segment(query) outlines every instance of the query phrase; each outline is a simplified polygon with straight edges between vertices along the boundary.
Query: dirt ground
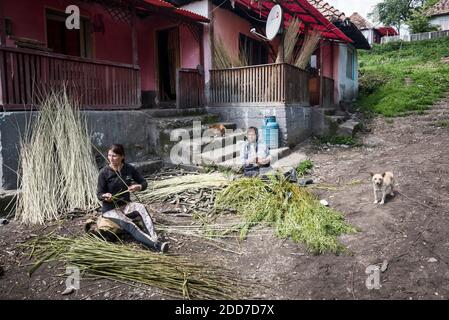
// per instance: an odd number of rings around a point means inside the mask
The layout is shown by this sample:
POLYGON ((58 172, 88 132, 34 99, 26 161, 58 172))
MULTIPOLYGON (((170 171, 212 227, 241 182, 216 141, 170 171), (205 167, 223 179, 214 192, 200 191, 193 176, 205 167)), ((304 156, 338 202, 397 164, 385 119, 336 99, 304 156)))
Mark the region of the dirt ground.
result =
MULTIPOLYGON (((172 251, 199 261, 207 260, 234 270, 243 278, 252 279, 263 285, 247 298, 261 299, 449 299, 449 233, 449 149, 449 126, 440 120, 449 120, 449 98, 436 105, 425 114, 391 119, 375 118, 366 125, 364 133, 358 134, 363 146, 350 148, 338 146, 317 146, 306 142, 299 147, 313 160, 315 167, 312 176, 316 182, 314 190, 321 198, 329 201, 330 206, 344 213, 348 222, 361 229, 357 234, 343 236, 341 240, 353 254, 326 254, 318 256, 308 255, 304 246, 275 238, 271 233, 252 236, 240 244, 241 254, 222 251, 200 240, 176 239, 172 244, 172 251), (382 206, 374 204, 369 172, 381 172, 386 170, 392 170, 396 177, 398 192, 382 206), (381 288, 369 290, 366 285, 368 265, 380 265, 385 261, 389 262, 387 269, 380 274, 381 288)), ((16 245, 38 234, 44 234, 56 228, 62 233, 70 232, 80 233, 85 217, 80 217, 43 228, 39 227, 24 229, 15 222, 0 227, 0 265, 3 265, 4 274, 0 276, 0 299, 166 299, 171 298, 158 289, 129 285, 107 280, 82 279, 80 290, 68 296, 62 296, 65 278, 56 276, 62 272, 53 265, 45 265, 30 277, 26 274, 29 266, 19 266, 18 262, 26 263, 16 245)), ((185 218, 156 213, 156 221, 175 221, 185 218)), ((161 209, 155 206, 154 211, 161 209)))

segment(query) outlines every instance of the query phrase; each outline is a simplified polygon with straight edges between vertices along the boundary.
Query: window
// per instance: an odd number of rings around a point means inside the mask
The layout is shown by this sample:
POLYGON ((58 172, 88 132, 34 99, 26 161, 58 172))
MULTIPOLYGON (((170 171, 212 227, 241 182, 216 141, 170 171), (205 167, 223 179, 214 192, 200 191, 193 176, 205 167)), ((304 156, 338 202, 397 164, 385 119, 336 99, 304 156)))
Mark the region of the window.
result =
POLYGON ((84 18, 81 18, 79 31, 75 29, 71 30, 66 28, 65 23, 67 16, 63 13, 47 9, 46 14, 47 38, 47 45, 53 52, 62 54, 89 58, 92 57, 91 49, 92 45, 90 29, 90 24, 88 20, 84 18))
POLYGON ((7 36, 11 36, 12 34, 12 23, 11 19, 7 18, 5 18, 4 21, 5 25, 4 29, 7 36))
POLYGON ((266 46, 261 42, 244 35, 240 33, 239 46, 240 53, 244 55, 249 65, 253 65, 268 64, 268 50, 266 46))
POLYGON ((354 80, 355 76, 355 55, 353 50, 348 49, 347 54, 347 63, 346 72, 347 78, 354 80))

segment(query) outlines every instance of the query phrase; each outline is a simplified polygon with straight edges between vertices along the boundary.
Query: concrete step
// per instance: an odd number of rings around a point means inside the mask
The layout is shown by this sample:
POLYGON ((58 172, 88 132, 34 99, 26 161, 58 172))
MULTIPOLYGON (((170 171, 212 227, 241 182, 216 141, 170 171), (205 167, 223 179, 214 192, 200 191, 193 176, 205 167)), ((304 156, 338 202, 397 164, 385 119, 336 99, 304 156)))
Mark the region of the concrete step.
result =
MULTIPOLYGON (((169 135, 172 133, 177 136, 180 136, 187 133, 191 139, 194 135, 194 132, 193 123, 191 123, 190 126, 181 127, 177 128, 172 128, 166 129, 165 128, 164 133, 169 135)), ((214 122, 217 124, 221 124, 224 125, 227 130, 236 130, 237 126, 235 123, 218 122, 214 122)), ((206 130, 208 130, 210 125, 201 123, 201 135, 203 135, 206 130)))
POLYGON ((192 108, 180 109, 173 108, 169 109, 144 109, 141 111, 150 116, 158 118, 167 117, 189 116, 202 115, 206 114, 207 113, 205 109, 206 108, 192 108))
MULTIPOLYGON (((209 129, 209 124, 202 124, 200 130, 193 127, 193 123, 191 123, 187 126, 178 128, 169 128, 159 131, 160 147, 157 153, 162 156, 165 161, 170 161, 170 153, 173 147, 179 143, 181 143, 180 147, 184 147, 188 149, 190 144, 193 140, 203 149, 202 144, 198 144, 200 140, 199 141, 199 137, 203 137, 205 131, 209 129)), ((235 123, 230 123, 218 122, 224 125, 227 129, 231 130, 235 130, 237 126, 235 123)), ((234 142, 238 139, 232 135, 234 142)), ((192 151, 194 150, 191 148, 189 149, 192 151)))
POLYGON ((210 124, 219 122, 219 117, 216 115, 206 114, 202 114, 204 115, 188 116, 162 117, 155 117, 151 120, 156 123, 158 127, 166 129, 173 129, 187 127, 192 127, 194 121, 201 122, 201 124, 210 124))
POLYGON ((338 115, 335 115, 331 116, 327 116, 327 119, 332 122, 335 123, 340 124, 346 121, 348 117, 346 116, 341 115, 337 116, 338 115))
POLYGON ((339 125, 338 129, 337 130, 337 134, 338 136, 353 137, 356 132, 359 128, 360 122, 350 119, 339 125))
MULTIPOLYGON (((241 169, 242 165, 239 157, 238 156, 231 159, 222 162, 217 164, 217 167, 221 169, 230 169, 236 172, 237 172, 241 169)), ((274 165, 281 159, 291 154, 292 150, 288 147, 282 147, 284 148, 272 149, 270 150, 270 154, 274 160, 272 164, 272 166, 276 166, 274 165)), ((240 151, 239 154, 240 156, 240 151)))
POLYGON ((237 142, 238 143, 209 151, 203 152, 201 155, 201 163, 211 165, 217 164, 234 158, 239 157, 242 144, 244 141, 237 142))
POLYGON ((190 140, 184 141, 184 140, 180 142, 183 147, 190 147, 192 151, 195 150, 200 150, 200 152, 203 152, 205 148, 209 147, 220 148, 237 143, 239 141, 243 141, 246 133, 242 130, 238 130, 238 131, 230 133, 231 134, 226 133, 225 136, 212 137, 204 136, 201 138, 197 138, 190 140))
POLYGON ((150 160, 152 161, 135 162, 130 164, 133 165, 143 176, 148 175, 153 173, 159 170, 163 167, 164 164, 162 160, 150 160))
POLYGON ((318 108, 318 110, 319 110, 325 114, 325 115, 329 115, 330 116, 335 115, 336 111, 335 108, 318 108))
POLYGON ((284 173, 296 168, 301 162, 302 161, 308 159, 307 155, 304 153, 300 151, 295 151, 284 157, 279 159, 279 160, 272 165, 273 169, 279 170, 284 173))

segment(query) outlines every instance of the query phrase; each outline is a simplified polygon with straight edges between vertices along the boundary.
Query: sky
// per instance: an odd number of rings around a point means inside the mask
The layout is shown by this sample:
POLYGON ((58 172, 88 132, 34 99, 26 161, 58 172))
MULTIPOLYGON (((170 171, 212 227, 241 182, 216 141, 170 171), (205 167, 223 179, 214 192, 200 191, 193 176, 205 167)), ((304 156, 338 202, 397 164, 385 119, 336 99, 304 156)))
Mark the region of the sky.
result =
POLYGON ((348 18, 353 12, 357 12, 367 19, 372 22, 371 20, 367 18, 368 13, 370 13, 375 5, 382 0, 327 0, 327 2, 339 10, 345 13, 348 18))
MULTIPOLYGON (((327 2, 339 10, 345 13, 347 17, 351 16, 353 12, 357 12, 360 14, 366 19, 371 22, 376 26, 380 23, 375 23, 367 17, 368 13, 372 12, 374 7, 378 3, 383 1, 381 0, 327 0, 327 2)), ((401 28, 401 34, 408 34, 408 28, 404 24, 401 28)))

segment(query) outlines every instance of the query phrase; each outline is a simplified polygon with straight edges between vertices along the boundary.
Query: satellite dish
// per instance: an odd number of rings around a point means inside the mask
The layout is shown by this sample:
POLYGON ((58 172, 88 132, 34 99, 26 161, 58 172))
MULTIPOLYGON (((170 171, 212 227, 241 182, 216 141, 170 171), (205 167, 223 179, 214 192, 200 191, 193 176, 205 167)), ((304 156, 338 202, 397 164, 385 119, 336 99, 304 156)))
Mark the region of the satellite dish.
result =
POLYGON ((271 10, 268 16, 266 26, 266 36, 270 41, 274 39, 278 32, 281 26, 283 13, 282 15, 282 9, 280 5, 275 5, 271 10))

